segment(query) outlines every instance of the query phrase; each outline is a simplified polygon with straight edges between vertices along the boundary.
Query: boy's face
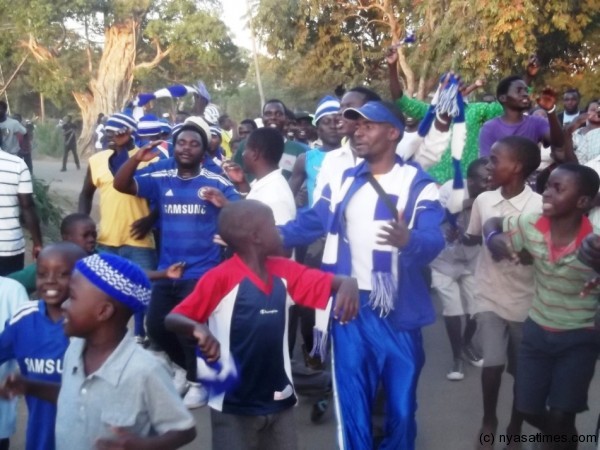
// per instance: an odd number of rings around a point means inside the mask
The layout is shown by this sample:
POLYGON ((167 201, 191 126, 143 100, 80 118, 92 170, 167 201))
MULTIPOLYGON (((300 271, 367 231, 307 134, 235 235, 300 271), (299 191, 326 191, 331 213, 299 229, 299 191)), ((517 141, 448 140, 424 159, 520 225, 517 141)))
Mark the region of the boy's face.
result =
POLYGON ((36 289, 42 300, 47 304, 53 306, 61 305, 69 296, 69 283, 72 271, 75 264, 75 261, 62 253, 58 251, 42 252, 37 261, 36 284, 36 289))
POLYGON ((336 148, 340 146, 341 140, 341 136, 338 131, 337 127, 338 119, 338 114, 333 114, 322 117, 317 124, 318 136, 324 144, 332 148, 336 148))
POLYGON ((94 252, 97 242, 97 233, 96 224, 91 220, 75 222, 72 226, 70 232, 63 237, 64 240, 72 242, 84 249, 86 253, 91 254, 94 252))
POLYGON ((91 283, 79 272, 75 271, 72 276, 69 286, 70 298, 62 304, 64 320, 63 325, 65 335, 84 337, 96 328, 100 304, 102 299, 106 298, 106 295, 91 283))
POLYGON ((528 88, 526 84, 523 80, 514 80, 511 84, 506 95, 500 97, 504 97, 502 102, 507 108, 515 110, 526 111, 530 109, 531 105, 531 100, 528 92, 528 88))
POLYGON ((520 165, 506 144, 500 143, 496 143, 492 146, 488 164, 486 166, 488 173, 488 189, 494 189, 509 184, 520 171, 520 165))
POLYGON ((480 194, 488 189, 488 183, 489 173, 485 165, 481 164, 476 169, 473 176, 467 179, 467 183, 469 195, 472 198, 476 198, 480 194))
POLYGON ((589 202, 589 198, 580 194, 579 181, 576 175, 568 171, 558 168, 551 173, 547 182, 546 187, 543 193, 543 203, 542 207, 544 216, 549 217, 562 217, 573 213, 575 209, 580 209, 585 210, 589 202))
POLYGON ((204 151, 202 143, 202 139, 199 133, 189 130, 180 132, 175 143, 174 156, 179 166, 186 167, 196 167, 200 165, 204 156, 204 151))

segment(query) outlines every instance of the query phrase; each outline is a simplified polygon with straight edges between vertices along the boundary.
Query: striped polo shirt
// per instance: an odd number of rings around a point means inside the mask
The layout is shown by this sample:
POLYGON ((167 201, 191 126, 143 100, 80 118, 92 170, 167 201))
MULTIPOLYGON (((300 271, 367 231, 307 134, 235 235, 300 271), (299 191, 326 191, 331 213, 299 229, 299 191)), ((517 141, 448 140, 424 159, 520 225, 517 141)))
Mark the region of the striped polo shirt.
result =
POLYGON ((550 219, 539 214, 527 214, 504 218, 503 228, 510 238, 513 248, 517 253, 524 249, 533 256, 534 264, 535 288, 533 301, 528 317, 541 326, 550 330, 567 330, 593 327, 595 314, 598 306, 598 298, 600 288, 594 288, 587 296, 579 296, 586 282, 595 276, 595 271, 578 260, 577 253, 583 239, 592 232, 600 233, 600 229, 594 229, 587 217, 583 217, 579 232, 574 241, 568 247, 558 248, 552 244, 550 230, 550 219))
POLYGON ((23 160, 17 156, 12 155, 0 149, 0 257, 4 257, 18 255, 25 252, 25 242, 24 237, 19 219, 20 213, 18 194, 32 194, 33 190, 29 169, 23 160))

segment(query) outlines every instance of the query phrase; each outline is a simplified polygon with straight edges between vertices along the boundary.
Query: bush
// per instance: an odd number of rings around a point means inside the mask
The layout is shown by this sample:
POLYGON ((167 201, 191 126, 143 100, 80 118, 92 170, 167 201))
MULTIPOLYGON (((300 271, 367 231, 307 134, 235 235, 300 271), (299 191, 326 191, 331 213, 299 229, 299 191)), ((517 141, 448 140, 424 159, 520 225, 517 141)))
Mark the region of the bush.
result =
POLYGON ((54 157, 61 157, 63 153, 64 143, 62 130, 56 127, 56 124, 49 122, 51 123, 37 124, 34 134, 34 140, 33 147, 38 153, 54 157))
POLYGON ((42 233, 47 241, 55 242, 61 240, 60 233, 60 226, 64 212, 57 204, 57 198, 49 193, 50 184, 33 177, 33 195, 39 220, 42 228, 42 233))

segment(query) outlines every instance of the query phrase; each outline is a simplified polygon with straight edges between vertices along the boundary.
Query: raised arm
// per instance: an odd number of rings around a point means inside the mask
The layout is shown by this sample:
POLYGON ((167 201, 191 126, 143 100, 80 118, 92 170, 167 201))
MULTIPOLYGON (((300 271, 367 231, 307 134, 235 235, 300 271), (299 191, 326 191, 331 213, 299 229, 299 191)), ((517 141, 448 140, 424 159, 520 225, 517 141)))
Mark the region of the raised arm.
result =
POLYGON ((548 144, 556 148, 561 148, 564 144, 564 137, 563 130, 556 113, 556 108, 557 92, 550 87, 546 87, 537 98, 537 102, 540 107, 547 111, 547 115, 549 124, 549 133, 545 134, 543 138, 546 144, 548 144))
POLYGON ((142 162, 148 162, 155 158, 157 154, 155 147, 161 143, 161 141, 154 141, 141 148, 139 151, 125 162, 118 171, 114 178, 113 187, 118 191, 126 194, 137 195, 138 188, 134 178, 135 173, 139 164, 142 162))

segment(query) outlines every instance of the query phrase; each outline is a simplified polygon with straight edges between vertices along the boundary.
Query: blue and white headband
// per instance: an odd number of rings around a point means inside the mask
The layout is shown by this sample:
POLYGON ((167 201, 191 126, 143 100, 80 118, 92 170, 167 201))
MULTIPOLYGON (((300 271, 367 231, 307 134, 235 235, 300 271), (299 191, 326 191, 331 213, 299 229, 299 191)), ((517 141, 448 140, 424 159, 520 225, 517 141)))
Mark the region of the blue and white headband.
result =
POLYGON ((134 312, 143 311, 149 303, 151 294, 151 285, 149 279, 140 267, 126 259, 119 256, 106 253, 92 255, 77 261, 75 268, 96 287, 113 299, 123 304, 134 312))
POLYGON ((105 125, 105 130, 114 132, 118 134, 123 133, 127 131, 135 132, 137 129, 137 124, 136 120, 132 117, 128 115, 121 113, 116 113, 109 117, 105 125))

